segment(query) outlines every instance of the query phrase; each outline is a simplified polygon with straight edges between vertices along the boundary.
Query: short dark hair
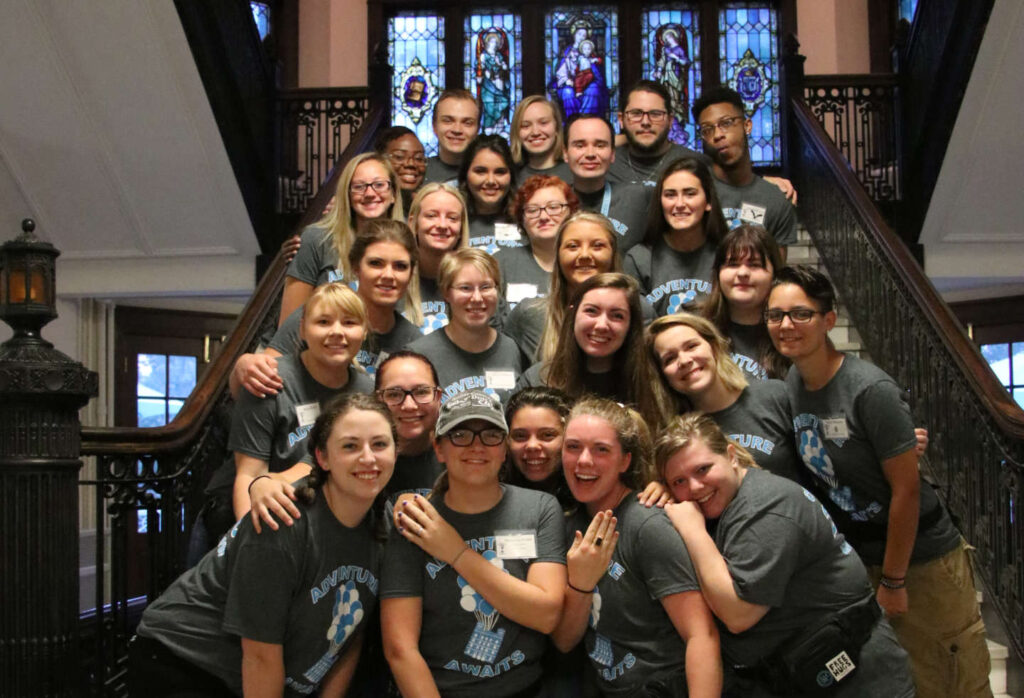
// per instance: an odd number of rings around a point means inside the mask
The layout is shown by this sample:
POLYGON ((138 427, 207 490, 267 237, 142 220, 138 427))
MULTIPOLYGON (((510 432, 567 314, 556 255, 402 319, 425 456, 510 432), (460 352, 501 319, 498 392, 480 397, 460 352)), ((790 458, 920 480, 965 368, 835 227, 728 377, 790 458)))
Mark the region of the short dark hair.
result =
POLYGON ((375 372, 375 390, 380 390, 383 382, 383 376, 385 369, 391 362, 403 359, 411 359, 420 361, 428 367, 435 386, 441 386, 436 369, 428 357, 416 352, 409 350, 399 350, 388 354, 384 361, 379 364, 375 372))
POLYGON ((693 118, 695 123, 699 124, 700 119, 700 115, 705 109, 714 104, 723 103, 727 103, 734 106, 746 117, 746 107, 742 98, 738 92, 730 88, 723 86, 718 86, 704 90, 701 95, 694 103, 692 109, 693 118))
POLYGON ((385 128, 378 132, 374 141, 373 150, 384 155, 386 149, 391 142, 405 136, 411 135, 418 138, 415 132, 404 126, 393 126, 385 128))
POLYGON ((647 79, 641 79, 634 83, 626 90, 622 96, 621 105, 621 110, 625 111, 632 94, 636 92, 647 92, 655 94, 662 98, 666 106, 666 110, 671 114, 673 110, 671 95, 663 83, 647 79))
POLYGON ((776 272, 772 288, 786 284, 792 284, 801 288, 808 297, 818 304, 820 312, 825 313, 836 310, 836 292, 831 282, 822 272, 815 268, 807 265, 796 265, 784 267, 776 272))
POLYGON ((614 147, 614 139, 616 132, 610 121, 605 117, 601 115, 595 114, 578 113, 571 116, 566 122, 565 127, 564 138, 567 148, 569 141, 569 135, 572 125, 579 121, 593 119, 599 120, 605 124, 609 130, 610 136, 614 147))
POLYGON ((511 153, 510 146, 503 136, 495 134, 482 134, 476 136, 469 144, 463 154, 457 177, 460 189, 467 205, 467 211, 471 216, 476 214, 476 205, 469 191, 467 184, 468 173, 474 159, 479 153, 486 150, 497 154, 504 162, 505 166, 509 169, 510 179, 509 189, 500 203, 499 211, 505 212, 516 188, 517 182, 517 168, 511 153))

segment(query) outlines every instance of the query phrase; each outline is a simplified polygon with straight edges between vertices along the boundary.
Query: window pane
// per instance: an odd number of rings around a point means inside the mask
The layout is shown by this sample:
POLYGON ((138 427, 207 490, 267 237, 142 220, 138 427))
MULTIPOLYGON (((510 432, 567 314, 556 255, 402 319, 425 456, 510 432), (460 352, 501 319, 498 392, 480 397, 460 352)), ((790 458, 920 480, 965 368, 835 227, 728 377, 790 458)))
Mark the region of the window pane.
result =
POLYGON ((481 133, 499 134, 508 140, 513 109, 522 98, 521 31, 521 16, 512 14, 487 13, 469 15, 464 22, 464 52, 463 59, 465 86, 478 96, 483 106, 481 117, 481 133))
POLYGON ((610 6, 585 5, 568 8, 557 8, 545 16, 545 53, 546 57, 545 82, 550 97, 561 104, 566 119, 577 113, 599 114, 611 120, 618 110, 619 74, 617 12, 610 6))
POLYGON ((423 144, 427 155, 436 155, 437 143, 432 128, 432 111, 438 95, 445 88, 444 69, 445 62, 444 46, 445 26, 443 18, 435 15, 420 15, 405 13, 388 20, 388 51, 389 63, 394 69, 392 81, 392 125, 406 126, 415 132, 423 144))
POLYGON ((162 399, 145 399, 141 398, 137 400, 137 426, 142 427, 152 427, 161 426, 167 423, 166 412, 166 402, 162 399))
POLYGON ((1010 369, 1009 352, 1010 344, 1001 344, 981 345, 981 353, 1001 383, 1005 386, 1010 386, 1010 369))
POLYGON ((183 406, 184 402, 183 400, 172 400, 174 399, 168 401, 168 422, 174 419, 174 418, 183 406))
POLYGON ((701 75, 701 41, 698 12, 683 5, 675 5, 676 9, 670 9, 666 6, 655 6, 644 12, 641 19, 641 41, 643 45, 642 70, 644 78, 664 83, 672 99, 672 110, 674 118, 669 134, 670 141, 693 148, 697 142, 696 132, 690 112, 690 104, 700 95, 701 75))
POLYGON ((251 11, 261 40, 265 40, 270 31, 270 7, 268 3, 260 2, 250 2, 251 11))
POLYGON ((899 4, 900 18, 913 22, 918 1, 919 0, 899 0, 899 4))
POLYGON ((137 354, 137 395, 147 397, 161 397, 166 395, 166 376, 167 356, 155 354, 137 354))
POLYGON ((196 385, 197 377, 197 358, 192 356, 183 356, 171 355, 169 359, 169 388, 168 395, 172 397, 188 397, 196 385))
POLYGON ((778 36, 777 13, 764 2, 728 2, 719 13, 719 42, 720 76, 723 83, 736 90, 743 97, 748 115, 752 122, 752 130, 748 140, 753 165, 781 165, 781 144, 779 130, 778 36))
POLYGON ((1024 343, 1017 342, 1012 344, 1012 366, 1011 377, 1012 385, 1017 386, 1024 386, 1024 343))
POLYGON ((1013 397, 1017 404, 1024 408, 1024 389, 1019 388, 1013 390, 1013 397))

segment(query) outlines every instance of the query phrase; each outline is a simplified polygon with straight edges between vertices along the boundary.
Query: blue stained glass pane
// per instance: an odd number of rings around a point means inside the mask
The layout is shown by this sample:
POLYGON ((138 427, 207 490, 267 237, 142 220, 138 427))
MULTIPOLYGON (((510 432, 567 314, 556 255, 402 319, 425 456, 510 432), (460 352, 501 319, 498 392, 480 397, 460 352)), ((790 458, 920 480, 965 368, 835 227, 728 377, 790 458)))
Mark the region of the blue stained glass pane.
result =
POLYGON ((568 7, 556 7, 545 15, 545 43, 546 53, 545 82, 549 96, 561 104, 566 118, 577 113, 599 114, 613 121, 612 116, 619 111, 619 74, 618 16, 614 6, 594 5, 581 5, 568 7))
POLYGON ((641 16, 641 39, 644 44, 642 59, 642 74, 644 78, 658 81, 664 84, 672 99, 673 122, 668 136, 673 142, 692 147, 697 143, 697 132, 690 115, 690 104, 701 95, 701 42, 699 14, 695 7, 678 4, 670 6, 654 6, 646 9, 641 16))
POLYGON ((720 76, 722 83, 734 88, 743 96, 752 125, 749 141, 751 157, 755 165, 776 166, 781 164, 780 154, 779 119, 778 48, 777 16, 775 10, 763 2, 729 2, 719 13, 719 42, 720 76))
POLYGON ((522 80, 521 17, 517 14, 495 12, 469 15, 464 22, 464 41, 463 58, 465 87, 478 96, 483 106, 480 125, 482 133, 499 134, 508 139, 512 115, 515 106, 522 98, 522 80))
POLYGON ((388 63, 395 69, 392 80, 391 111, 392 124, 406 126, 415 132, 424 145, 427 155, 437 154, 437 143, 432 128, 432 112, 439 93, 445 89, 444 55, 445 22, 443 17, 426 14, 404 13, 389 19, 388 24, 388 63))
POLYGON ((261 40, 265 40, 270 32, 271 9, 268 3, 258 2, 250 2, 250 8, 261 40))

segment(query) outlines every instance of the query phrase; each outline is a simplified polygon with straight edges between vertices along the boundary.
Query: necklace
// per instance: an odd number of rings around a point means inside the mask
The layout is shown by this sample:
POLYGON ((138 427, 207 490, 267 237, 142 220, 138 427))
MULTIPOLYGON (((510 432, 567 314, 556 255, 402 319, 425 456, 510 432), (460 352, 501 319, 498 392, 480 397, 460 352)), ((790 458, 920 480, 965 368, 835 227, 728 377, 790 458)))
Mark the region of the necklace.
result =
POLYGON ((647 172, 641 172, 636 169, 629 146, 626 149, 627 159, 627 163, 634 177, 634 182, 642 184, 654 184, 650 177, 661 169, 662 164, 665 159, 672 151, 671 147, 659 157, 652 168, 647 172))

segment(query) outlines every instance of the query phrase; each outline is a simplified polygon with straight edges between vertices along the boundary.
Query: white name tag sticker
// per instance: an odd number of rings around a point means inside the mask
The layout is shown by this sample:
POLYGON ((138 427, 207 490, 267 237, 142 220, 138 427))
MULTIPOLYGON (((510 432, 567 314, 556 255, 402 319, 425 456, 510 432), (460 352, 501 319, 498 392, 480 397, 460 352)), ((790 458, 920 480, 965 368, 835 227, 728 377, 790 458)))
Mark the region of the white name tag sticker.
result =
POLYGON ((825 439, 831 440, 840 439, 849 439, 849 429, 845 417, 822 420, 825 439))
POLYGON ((744 201, 741 205, 740 219, 745 222, 764 226, 766 209, 744 201))
POLYGON ((836 682, 841 680, 855 669, 855 665, 847 653, 844 651, 826 662, 826 667, 836 682))
POLYGON ((537 557, 536 531, 506 531, 504 532, 496 532, 495 539, 495 551, 498 558, 502 560, 509 559, 533 559, 537 557))
POLYGON ((510 390, 514 389, 516 381, 515 371, 509 370, 497 370, 491 371, 489 370, 485 372, 485 381, 487 387, 495 390, 510 390))
POLYGON ((300 427, 311 426, 320 414, 320 404, 315 403, 300 404, 295 407, 296 416, 300 427))
POLYGON ((507 287, 506 298, 509 303, 514 305, 526 299, 538 296, 538 288, 536 284, 520 283, 510 283, 507 287))
POLYGON ((494 236, 496 241, 521 241, 521 234, 519 228, 516 224, 508 223, 494 223, 494 236))

